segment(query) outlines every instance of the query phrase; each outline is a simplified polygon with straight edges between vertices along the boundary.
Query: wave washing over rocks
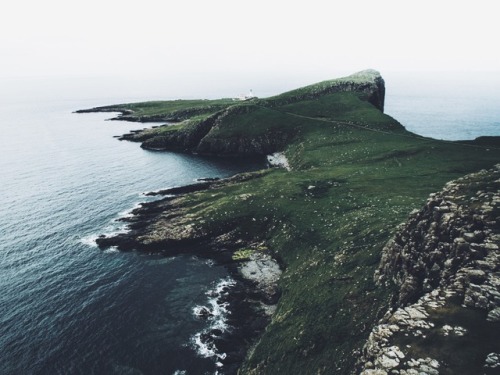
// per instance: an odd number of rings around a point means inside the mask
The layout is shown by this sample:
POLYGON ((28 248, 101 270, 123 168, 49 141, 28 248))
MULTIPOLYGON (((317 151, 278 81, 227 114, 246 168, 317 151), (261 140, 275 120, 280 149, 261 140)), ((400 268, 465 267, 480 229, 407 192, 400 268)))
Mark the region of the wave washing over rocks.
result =
MULTIPOLYGON (((98 234, 94 233, 81 238, 80 237, 80 242, 90 247, 98 247, 96 240, 103 237, 111 237, 129 232, 130 228, 127 222, 135 216, 134 212, 141 207, 144 202, 135 202, 131 208, 118 213, 116 217, 112 219, 110 223, 98 234)), ((148 201, 152 201, 151 197, 148 201)), ((114 250, 118 250, 115 247, 114 250)))
POLYGON ((500 163, 495 168, 472 174, 448 183, 441 192, 430 195, 426 205, 422 210, 413 212, 408 222, 402 225, 394 238, 384 248, 381 263, 375 277, 377 284, 396 288, 391 307, 379 324, 373 329, 365 346, 361 366, 361 375, 379 375, 500 374, 500 257, 500 163))
POLYGON ((213 358, 217 367, 222 368, 224 363, 220 362, 225 359, 227 354, 219 351, 216 346, 216 340, 221 339, 225 333, 230 330, 227 320, 230 313, 228 306, 229 305, 228 298, 230 289, 235 286, 235 281, 228 277, 218 282, 217 285, 206 293, 209 298, 207 305, 194 307, 193 312, 194 316, 200 319, 207 321, 208 327, 194 335, 191 339, 192 344, 199 355, 205 358, 213 358))
POLYGON ((208 299, 207 304, 195 307, 192 312, 197 318, 207 321, 207 327, 202 331, 194 335, 191 339, 191 343, 199 355, 206 358, 213 358, 217 368, 216 374, 235 374, 246 353, 246 346, 265 329, 275 309, 279 296, 278 281, 282 271, 276 261, 269 255, 264 252, 255 250, 248 258, 234 264, 228 268, 233 276, 222 280, 212 289, 207 292, 208 299))
POLYGON ((215 237, 203 232, 196 232, 190 223, 182 204, 185 194, 237 183, 255 178, 262 172, 239 174, 226 179, 203 179, 197 183, 189 185, 161 190, 147 195, 155 197, 153 201, 142 203, 127 216, 119 219, 127 224, 128 232, 112 236, 100 235, 95 241, 101 249, 133 250, 151 253, 157 252, 169 256, 188 254, 225 266, 231 275, 231 279, 221 281, 210 294, 206 306, 197 306, 193 313, 198 317, 207 321, 207 328, 192 337, 190 343, 200 356, 207 358, 214 358, 214 362, 219 368, 218 373, 236 374, 247 353, 248 348, 260 335, 270 322, 280 295, 278 281, 281 269, 264 242, 252 243, 239 238, 232 232, 222 234, 215 237))

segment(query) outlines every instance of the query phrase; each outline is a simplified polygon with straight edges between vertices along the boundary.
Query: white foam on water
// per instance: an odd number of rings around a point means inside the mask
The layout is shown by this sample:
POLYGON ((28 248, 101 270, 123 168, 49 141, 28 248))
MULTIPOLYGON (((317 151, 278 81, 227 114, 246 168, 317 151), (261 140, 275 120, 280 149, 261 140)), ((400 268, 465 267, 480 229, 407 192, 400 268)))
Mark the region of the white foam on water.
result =
MULTIPOLYGON (((174 197, 177 195, 175 194, 161 194, 162 191, 164 191, 175 188, 182 187, 182 185, 180 186, 169 186, 162 188, 156 189, 158 190, 145 191, 139 194, 141 197, 145 197, 149 200, 158 200, 167 197, 174 197), (156 194, 154 195, 149 195, 151 194, 156 194)), ((198 179, 192 179, 195 181, 198 179)))
POLYGON ((87 246, 94 248, 98 247, 96 241, 101 235, 105 235, 107 237, 112 237, 129 231, 128 225, 117 226, 109 225, 104 228, 103 232, 95 234, 96 233, 80 238, 79 242, 87 246))
POLYGON ((80 238, 80 242, 85 245, 91 247, 96 248, 97 246, 96 240, 98 237, 98 235, 97 234, 93 234, 82 238, 80 238))
POLYGON ((211 289, 206 292, 208 299, 206 305, 198 305, 193 308, 193 315, 198 318, 207 320, 208 326, 202 331, 195 334, 190 340, 199 356, 206 358, 214 358, 216 366, 220 368, 224 365, 219 361, 226 358, 226 353, 219 353, 214 343, 211 339, 213 336, 212 330, 218 330, 222 333, 229 331, 230 327, 227 323, 227 318, 229 314, 229 304, 220 300, 228 293, 228 289, 237 284, 232 278, 228 277, 221 280, 211 289))
POLYGON ((137 203, 135 203, 131 209, 128 209, 119 213, 118 214, 114 221, 120 221, 120 219, 129 218, 135 216, 132 212, 136 209, 141 207, 143 203, 139 202, 137 203))
POLYGON ((120 252, 118 248, 116 246, 112 246, 108 248, 103 251, 106 254, 115 254, 120 252))
POLYGON ((102 235, 108 237, 112 237, 117 235, 126 233, 129 231, 129 227, 128 223, 123 223, 120 219, 133 217, 135 215, 131 212, 135 209, 141 207, 142 203, 139 202, 134 204, 132 208, 118 213, 116 217, 98 234, 93 234, 80 238, 80 242, 85 245, 94 248, 98 246, 96 242, 97 238, 102 235))
POLYGON ((108 237, 112 237, 121 234, 126 233, 130 230, 127 224, 117 225, 113 223, 105 227, 102 232, 96 234, 96 233, 80 238, 79 242, 87 246, 95 248, 98 247, 96 240, 102 235, 108 237))
POLYGON ((205 342, 201 339, 201 335, 204 333, 203 332, 199 332, 193 336, 192 340, 195 346, 197 352, 201 357, 208 358, 216 356, 216 349, 213 343, 207 342, 209 343, 205 342))

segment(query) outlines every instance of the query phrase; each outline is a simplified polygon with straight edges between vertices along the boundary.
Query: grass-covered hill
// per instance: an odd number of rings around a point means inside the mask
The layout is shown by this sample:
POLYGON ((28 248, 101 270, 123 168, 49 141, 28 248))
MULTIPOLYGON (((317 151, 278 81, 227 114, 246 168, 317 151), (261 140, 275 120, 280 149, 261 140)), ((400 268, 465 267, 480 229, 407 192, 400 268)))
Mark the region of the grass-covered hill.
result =
POLYGON ((477 143, 445 142, 418 136, 407 131, 394 119, 382 112, 384 92, 383 80, 377 72, 367 71, 346 78, 324 82, 267 99, 257 99, 246 102, 221 101, 217 102, 160 102, 108 107, 119 111, 129 110, 128 116, 163 116, 164 120, 175 117, 182 122, 137 133, 129 138, 143 142, 143 147, 217 154, 261 154, 282 151, 288 159, 291 169, 268 169, 227 184, 217 184, 212 188, 179 196, 166 204, 166 208, 135 237, 136 245, 161 250, 167 253, 176 246, 195 240, 229 251, 267 249, 285 268, 280 280, 281 296, 276 311, 266 330, 249 351, 240 370, 240 374, 349 374, 353 372, 362 347, 375 323, 386 312, 391 291, 374 283, 373 276, 378 266, 382 248, 413 209, 421 207, 430 193, 439 190, 446 182, 470 172, 491 166, 500 161, 500 139, 486 138, 477 143))
POLYGON ((142 148, 161 150, 189 151, 201 154, 240 155, 268 154, 284 148, 301 129, 305 119, 286 113, 297 106, 304 108, 300 114, 316 117, 328 118, 329 113, 344 112, 343 120, 349 120, 349 111, 356 108, 360 101, 367 101, 383 111, 384 97, 384 83, 378 72, 366 71, 341 79, 325 81, 269 98, 243 101, 229 99, 213 100, 180 100, 119 105, 90 109, 100 111, 117 111, 123 114, 117 118, 135 121, 169 121, 168 125, 129 134, 122 138, 142 142, 142 148))

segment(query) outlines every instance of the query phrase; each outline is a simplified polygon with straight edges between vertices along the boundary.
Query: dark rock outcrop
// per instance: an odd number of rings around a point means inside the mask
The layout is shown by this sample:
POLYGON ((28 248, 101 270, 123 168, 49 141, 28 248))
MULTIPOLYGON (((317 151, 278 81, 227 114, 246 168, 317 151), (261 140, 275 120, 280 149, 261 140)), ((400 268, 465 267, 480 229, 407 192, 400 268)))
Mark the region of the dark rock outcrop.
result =
POLYGON ((493 368, 500 367, 493 359, 498 357, 497 337, 500 331, 500 163, 495 168, 478 172, 448 183, 442 191, 431 195, 423 209, 412 213, 408 221, 401 226, 397 234, 384 248, 380 266, 375 276, 377 284, 396 287, 389 311, 371 333, 365 347, 361 366, 363 375, 376 374, 440 374, 441 369, 447 373, 480 374, 494 374, 493 368), (457 359, 452 363, 447 354, 450 350, 457 359), (474 350, 459 350, 472 345, 474 350))
MULTIPOLYGON (((179 130, 164 132, 159 135, 148 136, 141 138, 131 139, 129 140, 143 141, 141 147, 145 149, 158 150, 183 151, 195 151, 201 141, 210 131, 214 126, 220 115, 219 112, 202 121, 192 122, 184 128, 179 130)), ((122 139, 127 139, 125 135, 122 139)))
POLYGON ((199 154, 222 155, 268 155, 283 149, 291 138, 293 137, 293 133, 287 133, 279 131, 272 131, 264 134, 251 137, 243 136, 227 138, 219 137, 204 137, 194 151, 199 154))
POLYGON ((249 106, 234 106, 213 115, 203 120, 187 124, 183 129, 163 132, 159 134, 147 130, 122 136, 122 139, 142 142, 141 148, 153 150, 165 150, 187 152, 205 155, 236 155, 240 156, 259 155, 265 155, 273 153, 284 148, 294 135, 293 131, 270 130, 260 134, 250 135, 221 133, 220 129, 230 124, 229 117, 247 114, 256 109, 249 106))
POLYGON ((163 195, 168 197, 154 201, 143 203, 131 212, 131 215, 120 220, 128 223, 128 231, 111 236, 101 236, 95 241, 100 248, 116 247, 121 250, 136 250, 162 253, 166 255, 173 255, 186 252, 194 254, 204 253, 213 258, 219 258, 222 262, 231 257, 231 253, 224 250, 231 248, 239 248, 242 244, 231 236, 231 232, 237 224, 228 221, 222 226, 208 230, 201 225, 197 225, 192 215, 187 214, 183 200, 184 195, 193 192, 214 189, 223 186, 236 184, 258 178, 266 173, 266 171, 258 171, 238 174, 229 178, 212 181, 207 181, 180 187, 175 187, 146 195, 163 195))
MULTIPOLYGON (((500 164, 497 168, 472 174, 448 183, 440 193, 432 194, 423 209, 414 213, 404 227, 384 249, 379 269, 376 276, 379 284, 389 280, 401 287, 396 293, 395 303, 400 307, 415 302, 420 296, 439 287, 460 283, 467 297, 467 284, 483 284, 500 269, 499 249, 500 237, 500 164)), ((465 304, 487 309, 498 307, 492 296, 489 302, 473 302, 465 297, 465 304)))

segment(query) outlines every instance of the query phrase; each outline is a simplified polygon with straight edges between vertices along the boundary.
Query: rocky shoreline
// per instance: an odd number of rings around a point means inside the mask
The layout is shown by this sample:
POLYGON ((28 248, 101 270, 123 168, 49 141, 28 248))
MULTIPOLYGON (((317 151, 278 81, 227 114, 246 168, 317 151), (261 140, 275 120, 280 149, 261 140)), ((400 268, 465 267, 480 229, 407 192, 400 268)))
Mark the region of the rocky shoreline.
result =
MULTIPOLYGON (((241 268, 238 264, 226 265, 229 270, 233 283, 225 288, 217 297, 215 303, 227 311, 227 316, 224 324, 228 328, 211 327, 197 335, 196 342, 210 351, 209 355, 204 356, 214 359, 219 374, 236 374, 245 358, 250 345, 256 340, 265 329, 269 323, 277 301, 271 304, 267 297, 268 290, 259 289, 259 285, 251 281, 241 274, 241 268)), ((210 321, 214 313, 208 305, 196 314, 199 319, 210 321)), ((277 285, 266 284, 277 291, 277 285)))
POLYGON ((192 253, 204 252, 202 248, 212 257, 223 260, 232 254, 229 250, 241 248, 241 243, 232 244, 236 239, 221 235, 228 232, 228 228, 219 228, 219 235, 206 231, 202 228, 193 226, 190 222, 191 216, 187 215, 183 202, 186 194, 211 190, 215 190, 223 186, 230 186, 258 178, 266 174, 267 170, 243 173, 225 179, 216 179, 199 181, 198 183, 146 193, 147 196, 163 196, 163 198, 155 201, 143 203, 137 208, 132 211, 130 216, 120 219, 128 224, 129 230, 125 233, 120 233, 109 237, 102 235, 95 241, 100 248, 115 247, 120 250, 136 250, 162 253, 166 255, 174 255, 188 251, 192 253))
MULTIPOLYGON (((200 179, 198 183, 146 193, 149 196, 164 196, 159 200, 143 203, 128 216, 120 220, 129 224, 129 231, 108 237, 102 235, 95 241, 101 249, 112 247, 125 251, 136 251, 160 253, 170 256, 186 253, 211 259, 227 268, 234 283, 229 287, 225 287, 215 302, 227 310, 227 330, 211 329, 200 334, 197 338, 200 344, 210 349, 219 368, 219 373, 235 374, 243 361, 252 342, 259 337, 269 323, 274 312, 280 295, 278 281, 282 270, 279 263, 272 256, 263 242, 249 243, 233 237, 229 234, 216 238, 210 233, 198 233, 192 228, 178 223, 186 218, 182 203, 183 196, 190 193, 215 189, 223 185, 230 185, 258 177, 262 172, 240 174, 226 179, 200 179), (160 241, 148 241, 149 231, 159 222, 165 220, 170 221, 172 231, 167 234, 168 229, 163 228, 160 241)), ((211 319, 213 312, 209 308, 205 308, 197 314, 200 319, 211 319)))
POLYGON ((223 374, 236 374, 247 354, 249 347, 261 334, 270 322, 278 301, 280 294, 278 286, 278 281, 281 271, 279 264, 268 254, 259 254, 247 260, 237 261, 226 266, 236 283, 228 292, 226 296, 221 302, 226 303, 229 313, 228 325, 230 329, 221 336, 211 338, 218 352, 224 353, 224 358, 219 359, 223 366, 221 369, 223 374))

